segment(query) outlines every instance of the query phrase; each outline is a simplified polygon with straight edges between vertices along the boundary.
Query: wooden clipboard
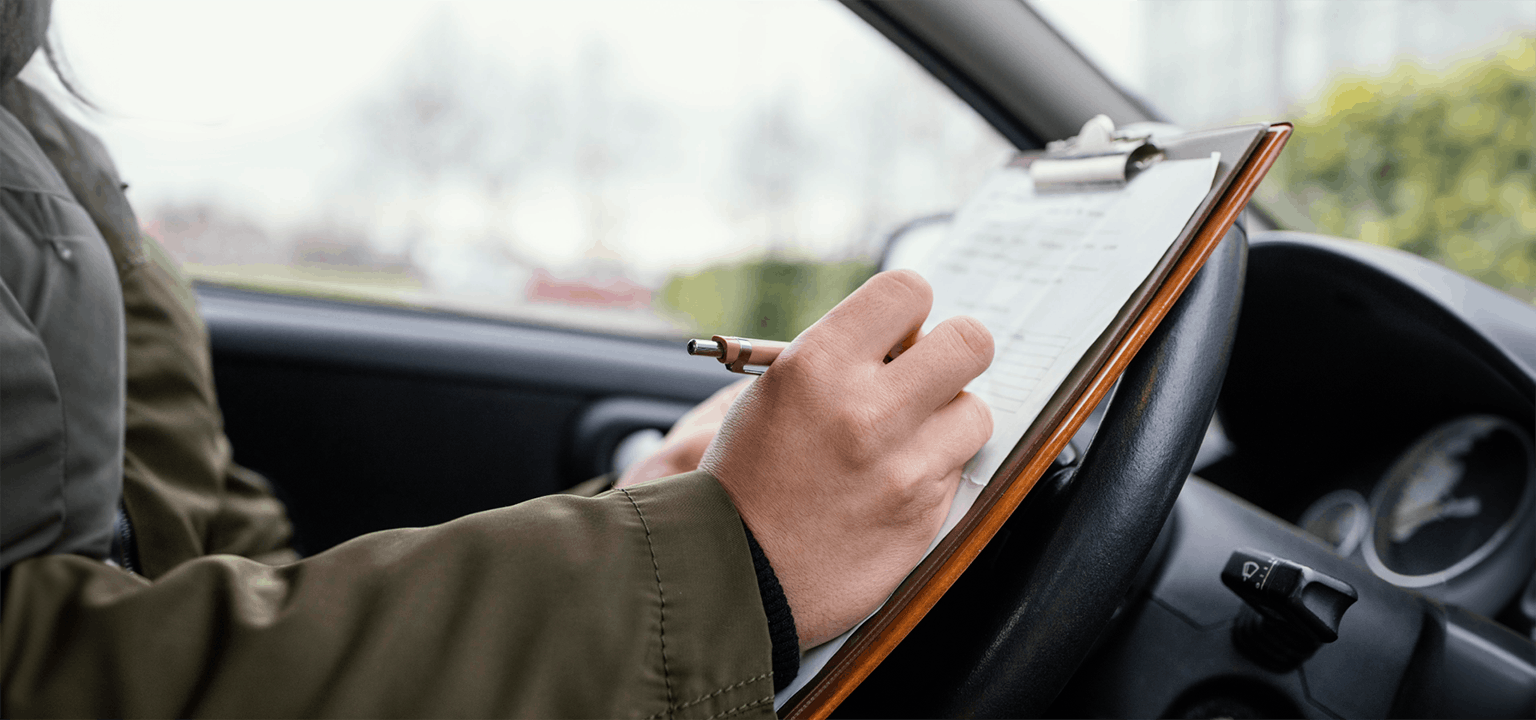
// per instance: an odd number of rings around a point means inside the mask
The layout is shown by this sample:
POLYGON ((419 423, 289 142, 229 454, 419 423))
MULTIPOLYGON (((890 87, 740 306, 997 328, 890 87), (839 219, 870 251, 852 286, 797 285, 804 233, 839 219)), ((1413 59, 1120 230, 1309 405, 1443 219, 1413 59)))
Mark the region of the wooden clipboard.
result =
POLYGON ((1158 143, 1170 159, 1208 156, 1214 149, 1224 153, 1212 189, 1158 265, 1058 389, 967 514, 905 580, 877 613, 866 620, 808 684, 787 701, 778 714, 787 720, 824 719, 880 664, 939 600, 993 538, 1117 380, 1240 215, 1290 137, 1293 125, 1282 123, 1193 133, 1158 143))

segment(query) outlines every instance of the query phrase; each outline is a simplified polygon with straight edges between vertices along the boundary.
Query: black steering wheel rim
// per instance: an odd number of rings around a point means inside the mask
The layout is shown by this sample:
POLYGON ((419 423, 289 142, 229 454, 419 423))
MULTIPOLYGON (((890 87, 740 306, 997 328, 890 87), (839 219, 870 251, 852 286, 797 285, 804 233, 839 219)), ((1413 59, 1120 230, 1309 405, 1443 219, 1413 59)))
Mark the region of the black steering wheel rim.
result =
POLYGON ((1245 234, 1234 226, 1124 373, 1094 438, 1080 462, 1066 462, 1041 481, 986 550, 913 632, 835 713, 842 716, 1013 717, 1042 715, 1073 675, 1133 587, 1171 513, 1211 419, 1230 356, 1240 310, 1247 251, 1245 234))

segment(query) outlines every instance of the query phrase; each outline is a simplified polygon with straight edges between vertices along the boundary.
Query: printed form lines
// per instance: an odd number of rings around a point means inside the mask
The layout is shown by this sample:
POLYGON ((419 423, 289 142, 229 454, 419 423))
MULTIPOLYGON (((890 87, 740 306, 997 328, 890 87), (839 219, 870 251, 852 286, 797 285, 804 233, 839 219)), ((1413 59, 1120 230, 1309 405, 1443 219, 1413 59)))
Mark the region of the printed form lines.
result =
POLYGON ((985 381, 980 394, 998 411, 1011 413, 1016 412, 1027 402, 1070 341, 1067 337, 1038 333, 1015 333, 984 377, 985 381))

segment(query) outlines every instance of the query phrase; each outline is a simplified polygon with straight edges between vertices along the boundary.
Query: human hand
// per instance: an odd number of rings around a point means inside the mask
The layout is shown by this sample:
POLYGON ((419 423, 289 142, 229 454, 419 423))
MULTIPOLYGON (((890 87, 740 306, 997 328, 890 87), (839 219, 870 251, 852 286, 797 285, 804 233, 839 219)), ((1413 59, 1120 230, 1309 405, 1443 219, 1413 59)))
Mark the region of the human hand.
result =
POLYGON ((962 388, 989 366, 994 351, 991 335, 979 321, 963 316, 944 321, 889 364, 883 361, 888 351, 904 339, 913 338, 931 310, 932 292, 927 282, 911 270, 877 274, 794 341, 764 374, 742 391, 698 465, 718 478, 772 564, 792 611, 803 650, 840 635, 875 610, 914 567, 939 530, 961 478, 962 465, 991 437, 990 408, 962 388))
POLYGON ((724 387, 682 416, 667 433, 662 444, 655 452, 626 468, 613 487, 622 488, 651 480, 696 470, 706 448, 714 438, 730 406, 752 379, 748 378, 724 387))

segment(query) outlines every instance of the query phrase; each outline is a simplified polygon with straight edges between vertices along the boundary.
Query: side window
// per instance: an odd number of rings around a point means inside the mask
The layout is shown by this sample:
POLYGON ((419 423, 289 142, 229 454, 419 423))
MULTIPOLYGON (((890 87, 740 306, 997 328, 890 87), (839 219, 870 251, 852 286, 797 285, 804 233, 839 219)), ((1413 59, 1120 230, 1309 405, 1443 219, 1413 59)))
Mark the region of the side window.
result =
POLYGON ((1112 77, 1178 123, 1194 128, 1251 120, 1293 120, 1297 132, 1257 194, 1258 204, 1283 227, 1357 239, 1418 254, 1525 300, 1536 303, 1536 21, 1536 4, 1525 0, 1454 0, 1447 2, 1314 2, 1216 3, 1193 1, 1083 3, 1070 0, 1029 0, 1031 4, 1112 77))
POLYGON ((653 336, 722 332, 791 338, 872 273, 886 234, 907 220, 952 209, 1009 148, 979 117, 882 37, 836 3, 404 3, 316 6, 293 19, 260 2, 122 8, 58 0, 53 22, 80 86, 106 111, 86 117, 113 150, 142 222, 198 281, 281 292, 429 307, 607 332, 653 336))

